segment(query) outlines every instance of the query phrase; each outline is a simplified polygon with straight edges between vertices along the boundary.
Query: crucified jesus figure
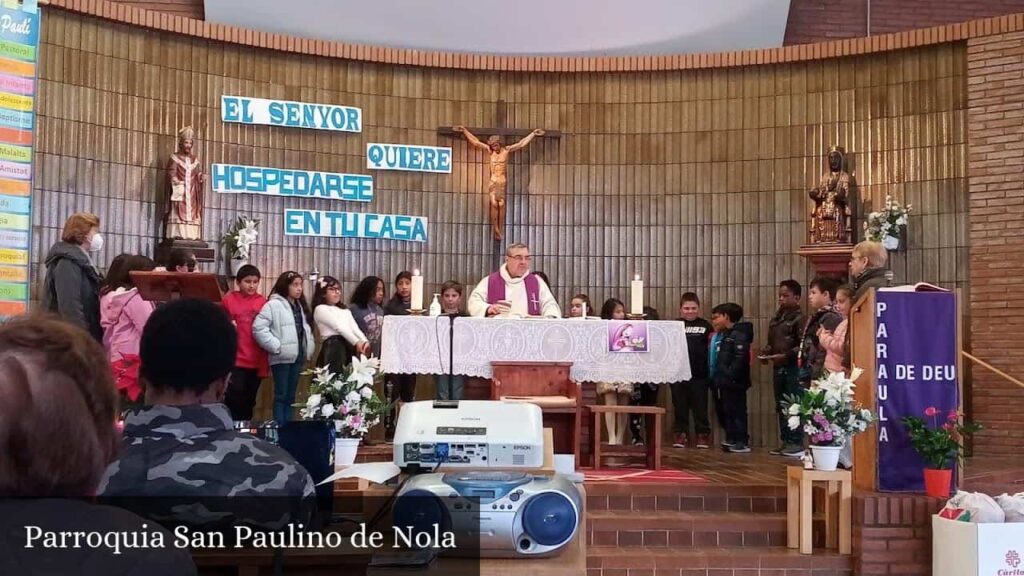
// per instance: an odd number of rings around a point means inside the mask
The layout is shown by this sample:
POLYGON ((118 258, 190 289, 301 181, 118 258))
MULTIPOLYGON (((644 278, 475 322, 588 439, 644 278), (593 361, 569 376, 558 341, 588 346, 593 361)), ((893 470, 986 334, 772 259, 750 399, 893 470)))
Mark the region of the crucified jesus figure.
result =
POLYGON ((503 240, 506 208, 507 161, 509 153, 525 148, 535 137, 544 136, 544 130, 537 129, 519 141, 507 147, 501 143, 501 139, 498 135, 491 136, 485 144, 463 126, 456 126, 453 130, 463 134, 471 145, 486 151, 490 154, 490 177, 488 188, 490 207, 489 212, 494 240, 503 240))

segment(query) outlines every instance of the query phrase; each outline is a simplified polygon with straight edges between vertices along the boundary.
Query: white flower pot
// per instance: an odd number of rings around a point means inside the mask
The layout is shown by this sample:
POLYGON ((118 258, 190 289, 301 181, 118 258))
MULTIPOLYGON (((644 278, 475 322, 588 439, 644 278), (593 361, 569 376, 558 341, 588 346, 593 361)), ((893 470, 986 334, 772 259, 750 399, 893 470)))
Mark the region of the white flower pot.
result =
POLYGON ((815 470, 824 471, 836 471, 840 454, 842 448, 839 446, 810 446, 813 457, 813 465, 815 470))
POLYGON ((336 438, 335 443, 335 466, 348 466, 354 464, 360 443, 362 439, 356 438, 336 438))
POLYGON ((898 250, 900 245, 900 238, 895 236, 886 235, 882 241, 883 246, 889 251, 898 250))
POLYGON ((230 266, 231 276, 234 277, 236 276, 240 268, 248 263, 248 261, 244 259, 238 258, 232 258, 230 261, 230 266))

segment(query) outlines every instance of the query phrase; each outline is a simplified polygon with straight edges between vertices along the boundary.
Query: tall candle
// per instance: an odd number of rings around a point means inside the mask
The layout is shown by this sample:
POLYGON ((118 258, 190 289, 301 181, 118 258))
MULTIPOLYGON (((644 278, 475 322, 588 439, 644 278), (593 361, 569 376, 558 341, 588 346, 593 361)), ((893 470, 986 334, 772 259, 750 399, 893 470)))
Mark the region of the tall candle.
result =
POLYGON ((414 271, 411 281, 411 299, 410 308, 414 310, 423 310, 423 278, 418 269, 414 271))
POLYGON ((581 302, 581 317, 585 319, 586 319, 588 315, 588 311, 586 302, 581 302))
POLYGON ((637 274, 631 284, 631 299, 630 314, 635 315, 643 315, 643 290, 644 284, 639 275, 637 274))

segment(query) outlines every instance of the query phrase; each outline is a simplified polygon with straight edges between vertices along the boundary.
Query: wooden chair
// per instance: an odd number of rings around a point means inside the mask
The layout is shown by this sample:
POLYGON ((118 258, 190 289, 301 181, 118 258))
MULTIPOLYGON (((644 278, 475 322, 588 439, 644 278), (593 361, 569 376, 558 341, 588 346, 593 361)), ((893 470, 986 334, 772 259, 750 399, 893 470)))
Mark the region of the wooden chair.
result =
POLYGON ((582 430, 582 400, 581 385, 570 378, 571 362, 511 362, 495 361, 491 363, 492 370, 491 399, 498 400, 531 402, 541 407, 545 426, 553 429, 555 453, 573 453, 577 468, 580 464, 580 449, 582 430))

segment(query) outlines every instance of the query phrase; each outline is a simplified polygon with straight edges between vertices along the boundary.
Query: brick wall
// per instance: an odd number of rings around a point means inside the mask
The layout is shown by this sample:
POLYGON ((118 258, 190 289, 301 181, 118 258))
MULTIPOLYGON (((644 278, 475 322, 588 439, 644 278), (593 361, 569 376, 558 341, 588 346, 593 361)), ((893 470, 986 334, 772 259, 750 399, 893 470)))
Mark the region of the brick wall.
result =
MULTIPOLYGON (((1024 0, 871 0, 871 35, 876 35, 961 22, 976 19, 1024 12, 1024 0)), ((862 37, 866 35, 868 0, 791 0, 787 27, 784 41, 785 45, 803 44, 837 39, 862 37)))
POLYGON ((128 5, 143 9, 161 12, 201 20, 205 19, 204 0, 110 0, 111 2, 128 5))
POLYGON ((854 496, 853 511, 853 548, 856 574, 860 576, 886 575, 903 576, 927 576, 931 574, 931 516, 941 508, 941 500, 923 496, 907 495, 858 494, 854 496))
MULTIPOLYGON (((1018 377, 1024 376, 1021 368, 1024 351, 1018 336, 1024 324, 1024 305, 1018 289, 1024 281, 1024 236, 1021 231, 1024 221, 1024 179, 1021 172, 1024 159, 1024 32, 973 38, 968 41, 968 134, 970 280, 971 348, 976 356, 1018 377)), ((1020 415, 1024 413, 1024 390, 979 367, 974 367, 972 387, 973 415, 987 428, 978 435, 974 444, 976 454, 1018 456, 1024 448, 1024 426, 1020 426, 1020 415)))

